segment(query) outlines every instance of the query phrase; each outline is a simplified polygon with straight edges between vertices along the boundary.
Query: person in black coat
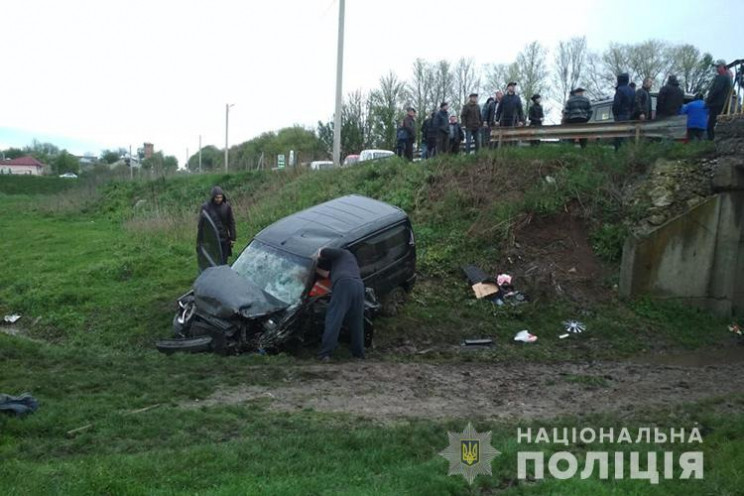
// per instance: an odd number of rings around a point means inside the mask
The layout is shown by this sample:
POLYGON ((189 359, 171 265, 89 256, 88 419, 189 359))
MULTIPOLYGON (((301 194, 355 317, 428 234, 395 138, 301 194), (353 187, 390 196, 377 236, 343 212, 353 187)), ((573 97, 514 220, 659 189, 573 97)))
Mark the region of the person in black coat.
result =
POLYGON ((521 98, 515 92, 517 82, 510 82, 507 87, 507 92, 503 97, 496 111, 495 120, 500 127, 512 127, 524 125, 525 119, 521 98))
MULTIPOLYGON (((612 107, 613 117, 615 122, 630 121, 633 110, 636 92, 629 86, 630 75, 626 73, 620 73, 617 78, 617 85, 612 107)), ((616 152, 624 141, 624 138, 615 138, 614 147, 616 152)))
POLYGON ((442 102, 440 105, 440 109, 435 116, 432 127, 436 133, 436 149, 435 154, 444 153, 448 153, 449 137, 449 115, 448 110, 449 106, 448 102, 442 102))
MULTIPOLYGON (((232 254, 232 247, 236 240, 236 234, 235 221, 232 209, 222 189, 218 186, 213 186, 211 193, 211 200, 202 204, 201 209, 212 221, 217 229, 222 253, 222 260, 219 262, 223 265, 227 264, 228 257, 232 254)), ((202 215, 200 215, 198 226, 197 246, 203 243, 203 228, 206 221, 202 215)))
POLYGON ((661 88, 657 97, 656 114, 656 119, 662 119, 673 116, 678 115, 684 103, 684 94, 679 86, 679 82, 676 75, 670 75, 667 80, 667 84, 661 88))
POLYGON ((461 125, 458 121, 456 115, 449 116, 449 132, 448 136, 449 142, 449 147, 448 152, 454 154, 458 154, 460 150, 461 143, 465 138, 465 134, 461 125))
POLYGON ((720 59, 716 61, 716 68, 717 74, 713 80, 709 89, 707 97, 705 101, 709 109, 708 125, 707 130, 708 139, 713 140, 715 136, 714 131, 718 115, 721 113, 728 98, 732 85, 732 81, 728 73, 725 60, 720 59))
POLYGON ((645 78, 641 88, 636 90, 632 118, 638 120, 652 120, 652 102, 650 92, 653 82, 652 78, 645 78))
MULTIPOLYGON (((538 127, 543 125, 544 116, 544 112, 541 103, 541 95, 536 94, 531 97, 532 104, 529 109, 528 114, 530 125, 534 127, 538 127)), ((531 146, 537 146, 540 144, 540 140, 533 140, 530 142, 531 146)))
MULTIPOLYGON (((589 121, 593 113, 590 100, 584 96, 585 89, 580 87, 571 91, 570 96, 565 105, 563 112, 563 117, 562 122, 569 124, 578 124, 585 123, 589 121)), ((579 141, 581 148, 587 148, 587 138, 581 138, 579 141)))
POLYGON ((436 146, 436 137, 437 135, 433 127, 433 123, 436 113, 437 112, 433 111, 424 121, 421 128, 421 139, 425 147, 424 153, 421 158, 429 158, 435 156, 436 146))

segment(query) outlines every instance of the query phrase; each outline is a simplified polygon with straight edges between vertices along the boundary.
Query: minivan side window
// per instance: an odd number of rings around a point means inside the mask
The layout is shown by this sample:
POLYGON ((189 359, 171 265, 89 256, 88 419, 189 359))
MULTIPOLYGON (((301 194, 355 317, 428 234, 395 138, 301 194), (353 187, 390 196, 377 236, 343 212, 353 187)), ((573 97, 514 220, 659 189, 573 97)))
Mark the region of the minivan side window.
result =
POLYGON ((399 225, 366 239, 350 248, 357 258, 360 268, 361 276, 363 278, 385 267, 406 254, 409 249, 410 232, 407 225, 399 225))

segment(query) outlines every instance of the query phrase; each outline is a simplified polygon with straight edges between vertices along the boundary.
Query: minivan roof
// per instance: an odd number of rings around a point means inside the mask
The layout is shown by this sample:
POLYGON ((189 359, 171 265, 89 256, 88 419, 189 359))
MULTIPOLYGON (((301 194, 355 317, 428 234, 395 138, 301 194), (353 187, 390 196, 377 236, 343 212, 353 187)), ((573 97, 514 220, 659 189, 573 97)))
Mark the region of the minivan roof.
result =
POLYGON ((262 230, 255 236, 256 240, 300 256, 311 257, 320 247, 339 247, 372 233, 386 226, 407 219, 407 215, 403 210, 383 202, 359 195, 348 195, 314 206, 281 219, 262 230))

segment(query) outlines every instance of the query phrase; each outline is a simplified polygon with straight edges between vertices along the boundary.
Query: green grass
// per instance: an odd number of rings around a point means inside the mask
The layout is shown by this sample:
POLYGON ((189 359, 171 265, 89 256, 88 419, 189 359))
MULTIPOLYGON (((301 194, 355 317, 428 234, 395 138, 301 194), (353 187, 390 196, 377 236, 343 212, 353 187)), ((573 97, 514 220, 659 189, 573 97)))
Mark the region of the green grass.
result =
MULTIPOLYGON (((491 267, 516 221, 526 213, 549 216, 576 202, 592 229, 593 248, 606 260, 615 260, 622 222, 630 213, 616 194, 619 180, 642 173, 655 155, 694 159, 710 149, 662 145, 612 152, 596 146, 585 150, 546 146, 529 150, 516 149, 410 164, 395 160, 336 171, 302 172, 295 171, 185 176, 150 181, 112 182, 96 188, 81 182, 66 192, 37 181, 0 191, 0 229, 4 256, 0 260, 0 315, 12 312, 24 315, 18 325, 40 342, 0 335, 0 393, 16 394, 29 390, 42 402, 39 411, 21 420, 0 416, 0 486, 5 494, 149 494, 247 494, 596 495, 741 494, 744 417, 724 410, 741 411, 744 399, 736 397, 633 413, 545 420, 488 422, 474 412, 472 420, 479 431, 492 430, 494 447, 504 453, 494 461, 494 477, 480 477, 471 489, 461 477, 447 477, 447 462, 437 454, 447 446, 447 431, 462 431, 469 418, 449 421, 412 420, 387 425, 346 415, 314 412, 276 413, 262 399, 236 405, 186 407, 224 387, 244 385, 270 386, 296 380, 295 367, 306 356, 262 356, 160 355, 152 349, 155 338, 169 336, 175 298, 188 289, 196 274, 194 243, 197 209, 214 183, 225 187, 238 217, 239 244, 244 245, 259 229, 294 211, 343 194, 360 193, 399 205, 411 215, 417 237, 420 280, 399 318, 380 319, 376 328, 379 360, 519 362, 618 359, 653 349, 692 349, 717 344, 728 336, 723 322, 694 309, 644 300, 624 304, 617 301, 588 308, 561 299, 505 309, 474 299, 458 268, 466 262, 491 267), (663 481, 657 487, 643 481, 570 480, 516 481, 516 427, 705 426, 705 481, 663 481), (460 340, 473 337, 493 337, 498 346, 486 352, 458 353, 460 340), (560 341, 562 320, 581 319, 588 328, 584 334, 560 341), (517 346, 511 339, 522 328, 539 335, 537 343, 517 346), (414 358, 395 351, 405 344, 435 351, 414 358), (92 426, 69 436, 68 431, 87 425, 92 426)), ((602 377, 575 375, 558 379, 599 389, 607 385, 602 377)), ((595 444, 568 448, 581 459, 588 450, 632 448, 595 444)), ((547 453, 567 448, 549 445, 547 453)), ((658 447, 632 446, 639 451, 658 447)))

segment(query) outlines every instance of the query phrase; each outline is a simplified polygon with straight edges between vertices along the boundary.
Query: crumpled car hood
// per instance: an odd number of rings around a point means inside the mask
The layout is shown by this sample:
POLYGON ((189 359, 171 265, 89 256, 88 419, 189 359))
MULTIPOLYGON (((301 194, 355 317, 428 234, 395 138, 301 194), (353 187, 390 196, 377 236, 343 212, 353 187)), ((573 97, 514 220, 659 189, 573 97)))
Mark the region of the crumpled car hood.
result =
POLYGON ((286 304, 267 293, 236 272, 228 265, 207 268, 201 273, 193 284, 195 304, 198 310, 220 318, 230 318, 239 314, 245 317, 257 317, 269 314, 286 308, 286 304))

